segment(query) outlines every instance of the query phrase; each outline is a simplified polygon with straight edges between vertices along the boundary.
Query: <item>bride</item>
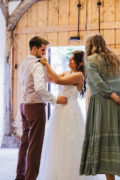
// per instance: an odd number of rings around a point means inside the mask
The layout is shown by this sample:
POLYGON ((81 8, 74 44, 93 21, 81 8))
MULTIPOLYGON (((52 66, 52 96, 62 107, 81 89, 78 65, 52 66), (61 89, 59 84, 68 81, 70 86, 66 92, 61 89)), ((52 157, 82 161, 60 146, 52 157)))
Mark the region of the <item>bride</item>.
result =
POLYGON ((80 159, 81 157, 82 146, 84 135, 84 122, 80 107, 78 103, 78 97, 80 94, 83 96, 86 89, 85 87, 85 83, 83 74, 84 70, 83 62, 84 58, 84 51, 75 51, 69 61, 69 66, 71 70, 70 72, 67 71, 60 75, 56 74, 48 63, 45 59, 39 61, 46 66, 46 69, 49 76, 56 84, 64 85, 66 86, 62 86, 60 94, 65 96, 69 99, 67 105, 55 105, 54 109, 51 116, 46 129, 41 160, 40 171, 38 179, 41 180, 82 180, 86 178, 79 176, 80 159))

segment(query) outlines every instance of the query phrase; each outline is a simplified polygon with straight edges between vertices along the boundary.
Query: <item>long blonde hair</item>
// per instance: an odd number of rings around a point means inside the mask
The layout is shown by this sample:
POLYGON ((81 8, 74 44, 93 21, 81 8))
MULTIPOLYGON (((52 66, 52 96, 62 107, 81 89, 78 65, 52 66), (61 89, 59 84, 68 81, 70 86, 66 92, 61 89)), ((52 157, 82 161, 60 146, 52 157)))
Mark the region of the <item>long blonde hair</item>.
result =
POLYGON ((94 34, 92 35, 91 35, 87 38, 86 43, 86 48, 85 46, 86 52, 86 57, 87 57, 94 54, 98 54, 102 56, 104 58, 102 58, 106 66, 106 68, 108 73, 110 69, 112 70, 113 74, 116 74, 120 72, 120 60, 118 56, 108 48, 104 39, 101 34, 94 34))

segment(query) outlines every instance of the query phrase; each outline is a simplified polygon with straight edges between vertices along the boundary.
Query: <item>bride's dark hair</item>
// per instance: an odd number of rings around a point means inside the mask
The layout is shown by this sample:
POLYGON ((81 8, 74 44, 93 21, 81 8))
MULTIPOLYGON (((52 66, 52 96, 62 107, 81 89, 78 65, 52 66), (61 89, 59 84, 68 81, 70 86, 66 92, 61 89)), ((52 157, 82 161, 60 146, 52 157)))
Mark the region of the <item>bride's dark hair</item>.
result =
POLYGON ((86 91, 86 85, 85 76, 84 61, 84 51, 80 50, 81 51, 75 51, 71 54, 73 54, 73 58, 77 66, 76 65, 76 70, 79 71, 81 71, 83 73, 84 77, 84 81, 83 86, 81 92, 80 92, 83 97, 84 95, 84 94, 86 91))

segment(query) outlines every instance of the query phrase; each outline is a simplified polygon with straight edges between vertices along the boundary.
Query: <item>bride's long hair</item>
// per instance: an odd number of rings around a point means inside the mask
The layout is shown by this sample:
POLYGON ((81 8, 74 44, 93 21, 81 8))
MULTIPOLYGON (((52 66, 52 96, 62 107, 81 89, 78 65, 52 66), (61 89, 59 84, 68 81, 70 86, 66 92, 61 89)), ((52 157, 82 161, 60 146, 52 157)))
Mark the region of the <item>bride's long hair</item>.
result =
POLYGON ((80 93, 83 97, 86 91, 86 86, 85 75, 84 60, 84 51, 80 50, 81 51, 75 51, 71 54, 73 54, 73 58, 77 66, 76 65, 76 70, 79 71, 81 71, 82 72, 84 77, 84 81, 82 89, 80 93), (81 63, 81 67, 80 65, 81 63))

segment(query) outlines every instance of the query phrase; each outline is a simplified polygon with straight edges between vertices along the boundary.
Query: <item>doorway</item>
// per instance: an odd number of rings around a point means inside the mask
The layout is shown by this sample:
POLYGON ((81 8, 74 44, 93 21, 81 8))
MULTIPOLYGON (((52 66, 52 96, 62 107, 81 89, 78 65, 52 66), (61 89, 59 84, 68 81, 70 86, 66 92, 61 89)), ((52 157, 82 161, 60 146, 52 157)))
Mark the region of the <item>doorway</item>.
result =
MULTIPOLYGON (((86 51, 85 50, 85 46, 57 46, 55 47, 49 47, 48 50, 47 57, 48 55, 48 60, 52 67, 55 71, 56 72, 59 74, 65 71, 70 70, 68 66, 69 60, 69 59, 71 56, 73 51, 80 50, 86 51)), ((80 98, 78 100, 85 120, 86 112, 86 99, 85 95, 82 99, 82 97, 78 97, 80 98)), ((50 91, 56 96, 58 95, 59 89, 59 85, 57 85, 53 83, 49 84, 48 87, 49 91, 50 91)), ((49 104, 48 105, 48 111, 47 116, 49 120, 49 117, 53 109, 53 106, 49 104)))

